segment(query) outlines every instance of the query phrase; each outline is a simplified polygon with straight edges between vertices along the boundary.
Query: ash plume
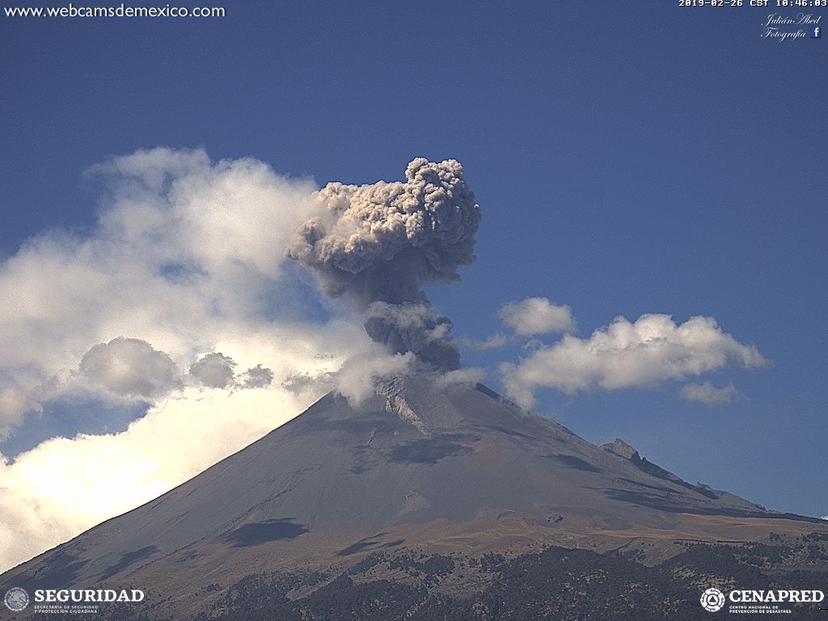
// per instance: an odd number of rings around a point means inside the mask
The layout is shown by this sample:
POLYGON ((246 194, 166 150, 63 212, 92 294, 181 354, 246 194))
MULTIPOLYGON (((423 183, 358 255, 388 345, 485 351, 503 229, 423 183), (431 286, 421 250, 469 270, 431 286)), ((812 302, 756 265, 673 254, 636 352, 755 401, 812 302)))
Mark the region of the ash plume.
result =
POLYGON ((404 182, 379 182, 363 186, 329 183, 316 194, 323 212, 303 224, 287 255, 318 274, 325 293, 333 297, 348 296, 357 301, 367 315, 366 330, 372 339, 384 343, 395 353, 413 352, 420 359, 444 371, 459 367, 459 351, 450 336, 451 323, 446 317, 437 317, 421 288, 426 282, 450 282, 459 280, 458 267, 474 262, 474 239, 481 220, 480 209, 464 179, 462 165, 454 159, 436 163, 417 157, 406 167, 404 182))

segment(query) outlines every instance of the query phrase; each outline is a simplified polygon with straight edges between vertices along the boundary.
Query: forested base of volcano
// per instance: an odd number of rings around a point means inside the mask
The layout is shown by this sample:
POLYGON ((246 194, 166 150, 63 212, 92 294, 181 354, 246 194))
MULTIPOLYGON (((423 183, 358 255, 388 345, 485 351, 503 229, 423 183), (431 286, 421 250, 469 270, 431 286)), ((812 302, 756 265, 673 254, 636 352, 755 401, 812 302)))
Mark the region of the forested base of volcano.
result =
MULTIPOLYGON (((588 550, 551 547, 539 552, 508 558, 493 553, 476 558, 459 555, 430 555, 408 551, 370 554, 344 571, 259 574, 248 576, 225 589, 214 583, 202 588, 205 600, 213 601, 208 608, 192 617, 196 621, 354 621, 388 621, 397 620, 430 621, 574 619, 583 620, 691 620, 707 618, 698 598, 706 588, 767 590, 788 589, 828 589, 828 536, 816 533, 795 538, 771 538, 769 542, 733 544, 678 543, 681 552, 653 566, 646 559, 648 543, 601 554, 588 550)), ((785 618, 828 620, 828 603, 792 606, 793 614, 785 618)), ((122 608, 104 612, 107 618, 135 621, 154 618, 146 609, 142 614, 122 608)))

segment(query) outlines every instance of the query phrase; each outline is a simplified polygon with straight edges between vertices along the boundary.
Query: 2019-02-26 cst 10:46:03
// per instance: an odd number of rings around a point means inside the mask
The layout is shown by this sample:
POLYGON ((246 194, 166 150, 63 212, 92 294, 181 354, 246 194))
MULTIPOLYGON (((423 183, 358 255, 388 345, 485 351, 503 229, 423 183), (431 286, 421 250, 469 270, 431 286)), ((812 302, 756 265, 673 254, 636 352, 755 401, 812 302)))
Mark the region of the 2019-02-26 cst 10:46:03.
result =
POLYGON ((777 8, 824 8, 828 7, 828 0, 678 0, 678 7, 693 7, 700 8, 705 7, 709 8, 730 7, 736 8, 745 6, 758 7, 765 7, 774 6, 777 8))

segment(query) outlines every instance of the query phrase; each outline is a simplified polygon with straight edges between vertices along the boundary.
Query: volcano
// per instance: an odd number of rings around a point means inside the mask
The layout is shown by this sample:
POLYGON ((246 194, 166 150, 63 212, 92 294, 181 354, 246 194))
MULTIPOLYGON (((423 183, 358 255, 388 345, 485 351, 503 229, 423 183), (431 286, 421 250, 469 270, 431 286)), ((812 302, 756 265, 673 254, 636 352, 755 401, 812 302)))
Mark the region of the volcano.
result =
POLYGON ((481 384, 448 383, 438 377, 410 376, 380 382, 368 400, 354 405, 339 394, 329 393, 296 418, 157 499, 102 524, 0 576, 0 588, 49 589, 141 588, 147 596, 139 606, 102 608, 101 615, 116 619, 439 619, 560 618, 597 619, 695 618, 705 611, 698 608, 698 587, 751 577, 751 588, 784 583, 790 589, 828 585, 828 524, 817 519, 773 512, 729 493, 685 481, 644 458, 622 440, 601 447, 590 443, 553 421, 529 414, 481 384), (612 601, 595 598, 596 589, 612 601))

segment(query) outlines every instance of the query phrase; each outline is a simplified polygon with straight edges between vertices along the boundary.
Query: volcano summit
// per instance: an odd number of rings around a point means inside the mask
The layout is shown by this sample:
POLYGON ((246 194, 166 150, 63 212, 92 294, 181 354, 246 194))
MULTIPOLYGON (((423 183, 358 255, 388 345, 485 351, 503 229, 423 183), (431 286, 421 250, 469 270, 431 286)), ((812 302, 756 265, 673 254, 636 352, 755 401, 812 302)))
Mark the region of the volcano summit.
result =
POLYGON ((650 462, 620 440, 603 448, 590 444, 554 422, 527 413, 480 384, 449 383, 437 375, 414 375, 379 381, 372 396, 357 406, 335 393, 328 394, 295 419, 166 494, 1 575, 1 588, 142 588, 146 601, 133 607, 101 610, 108 618, 233 619, 462 619, 609 618, 697 618, 698 587, 711 581, 752 579, 750 588, 804 587, 826 581, 828 525, 817 519, 772 512, 728 493, 689 483, 650 462))

